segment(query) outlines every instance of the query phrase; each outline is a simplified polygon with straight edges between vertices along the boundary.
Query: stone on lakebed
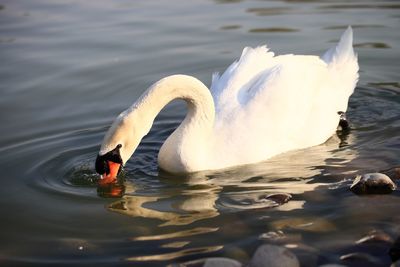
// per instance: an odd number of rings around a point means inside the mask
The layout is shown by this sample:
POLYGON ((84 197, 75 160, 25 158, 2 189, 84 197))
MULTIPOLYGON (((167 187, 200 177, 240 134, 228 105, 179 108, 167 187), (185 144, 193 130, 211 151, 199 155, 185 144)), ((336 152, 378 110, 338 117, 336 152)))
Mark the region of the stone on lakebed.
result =
POLYGON ((358 175, 353 182, 350 188, 351 191, 357 194, 386 194, 390 193, 396 189, 396 185, 393 182, 387 175, 380 173, 366 173, 368 174, 358 175))
POLYGON ((259 247, 254 254, 250 262, 249 267, 299 267, 300 265, 297 257, 291 252, 287 249, 283 247, 279 246, 265 244, 259 247))

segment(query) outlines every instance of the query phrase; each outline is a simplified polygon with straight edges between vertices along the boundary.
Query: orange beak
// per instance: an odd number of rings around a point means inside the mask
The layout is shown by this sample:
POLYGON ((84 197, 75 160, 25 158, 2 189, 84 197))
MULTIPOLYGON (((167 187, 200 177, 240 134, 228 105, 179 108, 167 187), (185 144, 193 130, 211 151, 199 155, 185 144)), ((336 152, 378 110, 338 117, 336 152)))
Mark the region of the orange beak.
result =
POLYGON ((109 167, 110 173, 108 174, 104 173, 101 177, 103 178, 98 181, 99 185, 105 185, 116 182, 119 169, 121 164, 110 161, 107 161, 107 163, 109 167))

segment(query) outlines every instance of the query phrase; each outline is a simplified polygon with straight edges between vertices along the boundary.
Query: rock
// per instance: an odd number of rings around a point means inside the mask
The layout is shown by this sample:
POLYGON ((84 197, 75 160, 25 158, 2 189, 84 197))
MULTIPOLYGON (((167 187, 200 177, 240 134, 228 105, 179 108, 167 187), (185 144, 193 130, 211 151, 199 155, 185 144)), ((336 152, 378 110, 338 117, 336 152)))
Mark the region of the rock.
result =
POLYGON ((283 246, 291 250, 297 257, 302 266, 317 266, 318 260, 318 250, 315 248, 310 246, 303 243, 288 243, 290 244, 286 244, 283 246))
POLYGON ((352 185, 351 184, 350 190, 356 194, 386 194, 390 193, 396 189, 396 185, 393 182, 387 175, 380 173, 367 173, 369 174, 358 175, 355 179, 352 185))
POLYGON ((206 259, 204 264, 203 267, 241 267, 242 265, 241 263, 235 260, 227 258, 222 258, 222 257, 220 258, 210 258, 206 259))
POLYGON ((249 267, 299 267, 300 265, 298 260, 296 256, 286 248, 278 246, 265 244, 259 247, 254 254, 250 262, 249 267))

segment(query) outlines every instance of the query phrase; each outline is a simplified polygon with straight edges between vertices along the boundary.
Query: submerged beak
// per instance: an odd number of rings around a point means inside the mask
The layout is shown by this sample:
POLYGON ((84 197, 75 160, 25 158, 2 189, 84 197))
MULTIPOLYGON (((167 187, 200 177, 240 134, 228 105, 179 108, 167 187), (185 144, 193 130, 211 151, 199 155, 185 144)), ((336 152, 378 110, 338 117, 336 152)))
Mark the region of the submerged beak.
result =
POLYGON ((101 179, 99 181, 99 185, 106 185, 112 183, 114 183, 117 179, 117 177, 121 164, 111 161, 107 160, 107 162, 109 169, 109 174, 105 173, 101 175, 101 179))

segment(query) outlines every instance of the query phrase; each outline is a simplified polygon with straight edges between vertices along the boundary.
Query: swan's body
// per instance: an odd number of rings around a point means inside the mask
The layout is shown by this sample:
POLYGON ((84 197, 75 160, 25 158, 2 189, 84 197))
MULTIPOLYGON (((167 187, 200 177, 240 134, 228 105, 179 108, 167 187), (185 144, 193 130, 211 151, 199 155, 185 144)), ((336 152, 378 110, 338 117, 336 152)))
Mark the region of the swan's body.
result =
POLYGON ((156 116, 164 106, 174 99, 184 99, 188 104, 188 114, 182 123, 164 143, 159 153, 158 160, 160 168, 173 173, 188 173, 197 171, 218 169, 263 161, 275 155, 291 150, 299 149, 324 143, 336 130, 340 118, 338 111, 346 111, 349 98, 353 92, 358 78, 358 63, 352 47, 352 31, 350 27, 343 35, 338 45, 325 53, 322 58, 316 56, 288 55, 276 56, 264 46, 255 48, 245 48, 239 60, 234 62, 221 76, 214 74, 210 91, 202 82, 195 78, 183 75, 173 75, 160 80, 152 86, 128 109, 119 115, 105 136, 99 155, 104 155, 121 144, 120 154, 123 165, 130 158, 140 141, 149 131, 156 116))

